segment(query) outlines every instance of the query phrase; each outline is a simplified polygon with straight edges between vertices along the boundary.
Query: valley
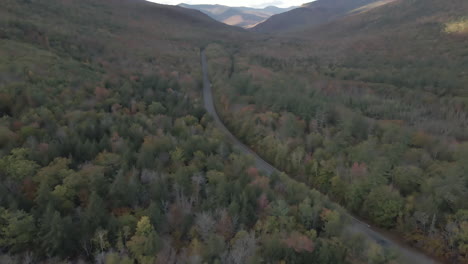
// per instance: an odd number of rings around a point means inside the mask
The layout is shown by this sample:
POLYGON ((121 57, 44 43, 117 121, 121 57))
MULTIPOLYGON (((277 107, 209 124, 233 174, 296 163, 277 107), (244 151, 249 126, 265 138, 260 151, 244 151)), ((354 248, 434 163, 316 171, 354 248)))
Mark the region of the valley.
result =
POLYGON ((273 15, 279 14, 294 9, 294 7, 283 8, 279 8, 274 6, 270 6, 263 8, 234 7, 218 5, 196 5, 180 4, 179 6, 186 8, 198 10, 206 14, 216 20, 224 23, 229 25, 241 27, 246 28, 251 28, 262 22, 266 20, 273 15))
POLYGON ((0 263, 343 263, 467 263, 468 259, 468 55, 468 36, 465 25, 468 2, 433 0, 318 0, 289 10, 269 7, 263 9, 233 8, 221 5, 164 5, 138 0, 93 0, 71 1, 45 0, 5 0, 0 7, 0 263))

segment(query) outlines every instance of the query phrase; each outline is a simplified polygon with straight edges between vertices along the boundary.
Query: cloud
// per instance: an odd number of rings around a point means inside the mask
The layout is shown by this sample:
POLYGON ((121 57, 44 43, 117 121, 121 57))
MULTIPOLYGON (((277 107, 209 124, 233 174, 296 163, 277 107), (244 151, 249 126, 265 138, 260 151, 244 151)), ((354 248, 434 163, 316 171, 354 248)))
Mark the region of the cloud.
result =
POLYGON ((268 6, 286 7, 295 6, 299 6, 305 2, 302 0, 283 1, 281 0, 266 0, 268 1, 262 0, 149 0, 149 1, 158 3, 163 4, 176 5, 181 3, 192 4, 217 4, 229 6, 245 6, 258 8, 262 8, 268 6))

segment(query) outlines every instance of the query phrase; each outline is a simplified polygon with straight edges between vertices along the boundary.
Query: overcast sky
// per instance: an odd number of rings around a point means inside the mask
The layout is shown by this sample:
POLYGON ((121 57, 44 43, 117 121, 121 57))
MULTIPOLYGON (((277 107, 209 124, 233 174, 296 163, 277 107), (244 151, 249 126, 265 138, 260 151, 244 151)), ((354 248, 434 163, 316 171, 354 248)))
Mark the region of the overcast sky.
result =
POLYGON ((250 7, 261 8, 272 5, 272 6, 283 7, 298 6, 302 4, 307 2, 311 2, 311 0, 269 0, 148 0, 150 1, 163 4, 176 5, 181 3, 192 4, 217 4, 231 6, 246 6, 250 7))

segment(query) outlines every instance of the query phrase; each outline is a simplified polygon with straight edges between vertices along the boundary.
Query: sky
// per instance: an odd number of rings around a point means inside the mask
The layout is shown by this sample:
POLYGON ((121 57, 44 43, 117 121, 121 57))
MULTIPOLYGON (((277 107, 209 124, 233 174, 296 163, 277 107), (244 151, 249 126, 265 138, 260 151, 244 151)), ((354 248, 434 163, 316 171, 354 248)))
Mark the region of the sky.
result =
POLYGON ((295 6, 299 6, 307 2, 311 2, 311 0, 149 0, 149 1, 158 3, 163 4, 176 5, 181 3, 192 4, 217 4, 229 6, 244 6, 258 8, 262 8, 268 6, 286 7, 295 6))

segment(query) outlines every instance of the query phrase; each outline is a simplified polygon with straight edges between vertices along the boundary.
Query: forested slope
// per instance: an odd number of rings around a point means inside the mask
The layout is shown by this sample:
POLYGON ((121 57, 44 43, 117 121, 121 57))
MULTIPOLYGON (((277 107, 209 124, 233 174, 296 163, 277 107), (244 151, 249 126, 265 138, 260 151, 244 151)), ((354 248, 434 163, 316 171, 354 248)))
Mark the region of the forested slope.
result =
POLYGON ((304 4, 300 7, 283 13, 272 16, 261 23, 252 28, 252 31, 262 33, 269 33, 274 34, 287 32, 301 30, 322 25, 334 20, 350 15, 357 12, 362 12, 393 1, 391 0, 318 0, 316 1, 304 4))
POLYGON ((338 207, 311 189, 283 175, 264 176, 253 167, 252 160, 235 152, 201 108, 199 50, 209 42, 223 43, 224 38, 240 39, 239 31, 216 22, 199 12, 130 0, 32 1, 4 0, 0 9, 0 263, 257 263, 262 261, 272 263, 345 263, 392 262, 396 255, 343 230, 344 219, 338 207))
POLYGON ((294 35, 271 37, 248 43, 244 49, 225 49, 215 46, 209 55, 217 81, 213 83, 217 91, 219 108, 230 128, 269 161, 298 179, 326 193, 334 200, 377 225, 397 232, 410 243, 445 259, 450 263, 467 263, 468 168, 467 117, 468 112, 467 43, 466 17, 468 6, 467 1, 414 0, 399 1, 338 20, 318 28, 304 30, 294 35))

